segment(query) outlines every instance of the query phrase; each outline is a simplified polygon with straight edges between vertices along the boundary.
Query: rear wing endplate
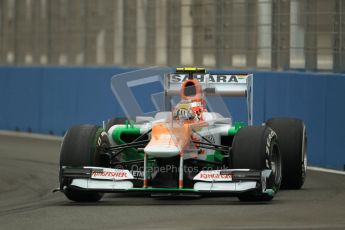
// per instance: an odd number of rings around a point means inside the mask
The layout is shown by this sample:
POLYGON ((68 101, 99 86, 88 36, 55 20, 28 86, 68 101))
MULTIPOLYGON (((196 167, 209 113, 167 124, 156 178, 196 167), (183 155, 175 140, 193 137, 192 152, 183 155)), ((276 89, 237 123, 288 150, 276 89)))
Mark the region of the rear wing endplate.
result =
MULTIPOLYGON (((200 82, 205 96, 219 96, 242 97, 246 97, 247 101, 248 122, 249 126, 253 124, 253 74, 214 74, 200 73, 196 73, 192 75, 192 79, 196 79, 200 82)), ((191 75, 187 73, 178 73, 174 74, 167 74, 164 79, 165 89, 165 95, 168 100, 171 96, 175 96, 180 95, 181 85, 185 80, 191 79, 191 75)))

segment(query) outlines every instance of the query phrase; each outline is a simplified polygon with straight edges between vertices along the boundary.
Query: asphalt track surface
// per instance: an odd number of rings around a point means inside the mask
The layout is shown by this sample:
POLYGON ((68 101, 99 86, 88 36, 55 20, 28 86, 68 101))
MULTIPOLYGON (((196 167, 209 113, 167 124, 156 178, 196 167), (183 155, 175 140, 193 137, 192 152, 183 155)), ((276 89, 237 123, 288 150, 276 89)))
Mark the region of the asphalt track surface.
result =
POLYGON ((104 197, 101 202, 80 204, 69 201, 60 193, 54 193, 50 192, 58 186, 58 165, 60 141, 56 140, 42 140, 33 138, 8 136, 0 135, 0 229, 102 229, 345 229, 345 176, 319 172, 309 171, 307 181, 303 189, 298 191, 281 191, 271 203, 240 203, 237 198, 229 197, 181 198, 156 198, 139 195, 109 194, 104 197))

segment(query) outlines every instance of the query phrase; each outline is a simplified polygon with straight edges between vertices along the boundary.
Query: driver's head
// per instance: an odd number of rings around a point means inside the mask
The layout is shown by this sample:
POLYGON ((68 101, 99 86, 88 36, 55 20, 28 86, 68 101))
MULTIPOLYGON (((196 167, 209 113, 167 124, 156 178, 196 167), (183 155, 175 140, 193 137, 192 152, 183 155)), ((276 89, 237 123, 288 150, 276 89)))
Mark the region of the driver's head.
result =
POLYGON ((202 96, 202 89, 199 81, 195 79, 191 79, 193 80, 188 80, 182 83, 182 85, 180 93, 181 99, 186 100, 200 100, 202 96))

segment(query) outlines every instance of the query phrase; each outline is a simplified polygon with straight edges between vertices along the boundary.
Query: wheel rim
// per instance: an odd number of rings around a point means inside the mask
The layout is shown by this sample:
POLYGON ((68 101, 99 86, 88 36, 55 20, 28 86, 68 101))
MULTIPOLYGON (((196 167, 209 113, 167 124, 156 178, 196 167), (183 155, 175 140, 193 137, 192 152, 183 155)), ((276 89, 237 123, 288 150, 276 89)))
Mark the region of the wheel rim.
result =
POLYGON ((302 146, 302 168, 301 166, 302 170, 302 183, 303 183, 306 177, 307 169, 307 138, 306 133, 305 126, 303 127, 302 146))
POLYGON ((272 176, 273 174, 275 184, 278 185, 280 184, 281 176, 281 162, 279 149, 277 144, 274 144, 272 147, 272 151, 270 159, 270 164, 272 172, 272 176))

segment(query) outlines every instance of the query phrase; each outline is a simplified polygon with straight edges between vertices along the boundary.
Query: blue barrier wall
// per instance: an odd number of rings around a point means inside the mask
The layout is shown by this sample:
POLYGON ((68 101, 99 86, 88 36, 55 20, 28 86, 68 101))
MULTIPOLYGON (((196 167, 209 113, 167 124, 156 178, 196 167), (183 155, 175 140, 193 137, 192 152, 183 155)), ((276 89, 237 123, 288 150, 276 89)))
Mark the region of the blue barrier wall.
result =
MULTIPOLYGON (((131 70, 127 68, 84 68, 72 67, 68 68, 46 67, 0 67, 0 129, 27 131, 42 133, 53 133, 61 136, 70 125, 84 123, 101 124, 102 120, 106 120, 111 117, 124 116, 110 89, 110 80, 113 75, 131 70)), ((304 120, 308 130, 308 142, 309 163, 313 165, 339 169, 343 169, 345 162, 345 156, 343 152, 345 148, 345 125, 342 119, 345 115, 345 75, 296 72, 264 72, 256 71, 254 75, 254 124, 259 124, 271 117, 282 116, 296 117, 304 120)), ((235 120, 246 121, 246 116, 244 99, 225 100, 235 120)), ((146 90, 135 92, 136 95, 153 93, 146 90)))
POLYGON ((106 120, 110 117, 122 115, 122 112, 118 110, 119 106, 112 93, 110 87, 110 80, 113 75, 129 70, 128 69, 112 68, 9 68, 0 68, 0 129, 27 131, 42 133, 51 133, 62 135, 70 125, 80 123, 90 123, 101 124, 102 120, 106 120))
POLYGON ((272 117, 283 116, 296 117, 304 120, 308 131, 308 142, 309 163, 320 166, 344 170, 345 156, 344 152, 345 146, 345 124, 343 120, 345 116, 345 75, 323 74, 299 73, 255 73, 256 78, 255 81, 257 87, 255 93, 256 102, 254 110, 256 113, 255 121, 260 122, 272 117))

